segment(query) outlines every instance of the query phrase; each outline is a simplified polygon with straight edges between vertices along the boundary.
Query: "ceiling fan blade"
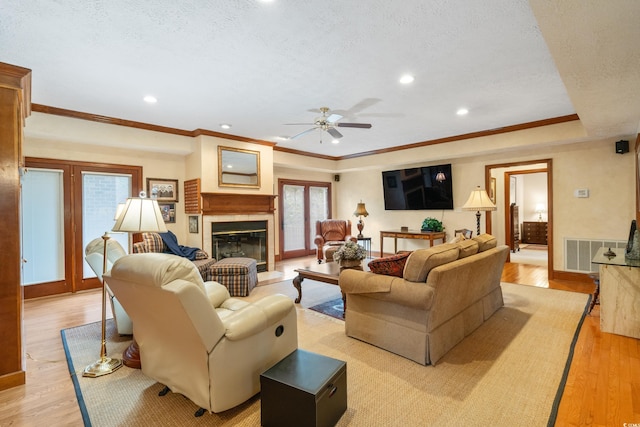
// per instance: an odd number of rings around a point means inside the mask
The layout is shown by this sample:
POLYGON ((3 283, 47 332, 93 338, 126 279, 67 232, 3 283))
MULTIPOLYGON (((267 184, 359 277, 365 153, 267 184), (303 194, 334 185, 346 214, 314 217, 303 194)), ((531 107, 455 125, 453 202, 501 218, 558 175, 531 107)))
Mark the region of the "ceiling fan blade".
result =
POLYGON ((328 116, 326 120, 330 123, 333 123, 341 119, 344 116, 342 116, 338 114, 332 114, 328 116))
POLYGON ((367 123, 337 123, 336 126, 341 127, 363 128, 364 128, 368 129, 372 127, 372 125, 367 123))
POLYGON ((315 127, 313 128, 311 128, 297 134, 287 139, 292 140, 301 136, 316 129, 315 127))
POLYGON ((334 128, 331 127, 327 129, 327 132, 336 139, 339 139, 343 137, 343 136, 339 131, 334 128))

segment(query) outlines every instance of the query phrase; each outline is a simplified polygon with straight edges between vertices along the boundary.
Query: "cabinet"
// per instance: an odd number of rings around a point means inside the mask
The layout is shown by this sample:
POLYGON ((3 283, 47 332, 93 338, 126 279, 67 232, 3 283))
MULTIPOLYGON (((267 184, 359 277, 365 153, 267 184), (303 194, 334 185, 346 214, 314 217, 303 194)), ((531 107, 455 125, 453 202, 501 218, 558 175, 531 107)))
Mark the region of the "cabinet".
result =
POLYGON ((519 210, 518 206, 513 202, 510 206, 511 235, 510 244, 511 249, 513 253, 520 250, 519 243, 520 245, 520 233, 519 214, 519 210))
POLYGON ((524 221, 522 228, 522 243, 536 244, 547 245, 547 232, 548 222, 528 222, 524 221))

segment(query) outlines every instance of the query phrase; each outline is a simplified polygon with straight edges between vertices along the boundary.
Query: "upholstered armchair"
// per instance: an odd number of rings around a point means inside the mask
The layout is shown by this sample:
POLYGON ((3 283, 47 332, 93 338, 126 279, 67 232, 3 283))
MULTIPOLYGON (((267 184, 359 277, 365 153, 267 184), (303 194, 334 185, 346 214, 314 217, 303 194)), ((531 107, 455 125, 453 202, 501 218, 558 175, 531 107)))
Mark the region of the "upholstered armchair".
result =
POLYGON ((316 236, 314 241, 317 246, 317 259, 320 264, 324 258, 328 262, 333 262, 333 253, 339 249, 345 242, 350 240, 356 243, 358 238, 351 236, 351 220, 338 220, 330 219, 322 221, 316 221, 316 236))
POLYGON ((260 374, 297 349, 297 334, 296 311, 292 299, 283 295, 269 295, 253 303, 230 297, 228 290, 217 282, 204 282, 194 264, 187 259, 170 254, 144 253, 125 256, 117 260, 105 279, 133 320, 135 337, 140 349, 142 370, 145 375, 167 386, 171 391, 184 395, 202 408, 195 415, 202 414, 202 409, 218 413, 239 405, 260 391, 260 374))
MULTIPOLYGON (((85 247, 85 259, 96 275, 101 282, 103 281, 104 253, 104 240, 101 238, 95 238, 85 247)), ((106 290, 108 294, 117 331, 121 335, 131 335, 133 330, 131 321, 126 312, 113 293, 109 286, 105 286, 106 290)), ((127 254, 119 242, 113 239, 107 239, 107 272, 111 268, 114 262, 127 254)))

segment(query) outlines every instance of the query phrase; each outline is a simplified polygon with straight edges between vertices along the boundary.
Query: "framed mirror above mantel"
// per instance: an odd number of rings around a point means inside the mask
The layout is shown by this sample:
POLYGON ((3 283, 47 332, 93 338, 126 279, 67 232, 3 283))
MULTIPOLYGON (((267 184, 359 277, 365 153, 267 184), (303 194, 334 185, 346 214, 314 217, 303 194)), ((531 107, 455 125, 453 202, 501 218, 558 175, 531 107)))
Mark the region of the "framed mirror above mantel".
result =
POLYGON ((258 151, 221 146, 218 146, 218 185, 221 187, 231 187, 260 188, 260 152, 258 151))

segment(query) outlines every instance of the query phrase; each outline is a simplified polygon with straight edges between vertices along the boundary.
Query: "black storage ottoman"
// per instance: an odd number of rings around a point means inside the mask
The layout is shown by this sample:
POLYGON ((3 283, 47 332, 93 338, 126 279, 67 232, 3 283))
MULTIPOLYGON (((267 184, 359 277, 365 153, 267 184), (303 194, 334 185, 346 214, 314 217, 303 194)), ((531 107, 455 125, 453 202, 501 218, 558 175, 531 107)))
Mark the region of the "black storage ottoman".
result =
POLYGON ((279 426, 296 426, 303 427, 310 426, 327 427, 335 425, 347 408, 347 381, 346 362, 303 350, 298 349, 260 375, 261 393, 261 424, 266 427, 279 426))

